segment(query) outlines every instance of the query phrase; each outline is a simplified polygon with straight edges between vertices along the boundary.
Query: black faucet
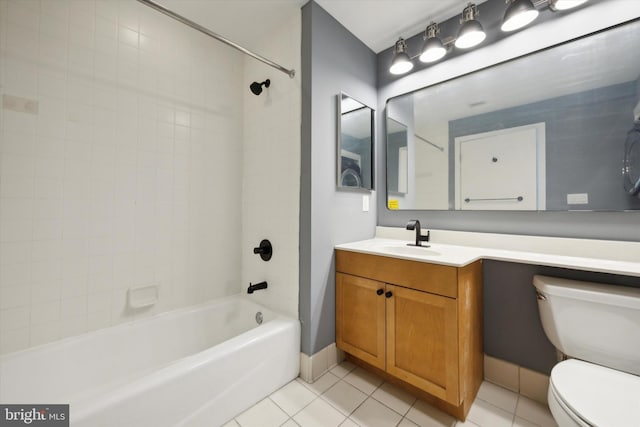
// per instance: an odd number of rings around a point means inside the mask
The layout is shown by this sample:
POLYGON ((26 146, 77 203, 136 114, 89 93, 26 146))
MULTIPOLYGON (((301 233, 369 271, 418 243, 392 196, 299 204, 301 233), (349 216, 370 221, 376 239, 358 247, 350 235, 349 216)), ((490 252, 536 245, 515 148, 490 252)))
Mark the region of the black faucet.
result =
MULTIPOLYGON (((429 242, 430 234, 428 230, 426 235, 421 235, 421 226, 419 220, 411 220, 407 223, 406 228, 408 230, 416 230, 415 246, 422 246, 422 242, 429 242)), ((428 248, 428 245, 424 246, 428 248)), ((411 243, 407 245, 412 245, 411 243)))
POLYGON ((252 294, 253 292, 257 290, 265 289, 269 286, 268 285, 266 281, 261 282, 256 284, 250 284, 247 291, 248 294, 252 294))

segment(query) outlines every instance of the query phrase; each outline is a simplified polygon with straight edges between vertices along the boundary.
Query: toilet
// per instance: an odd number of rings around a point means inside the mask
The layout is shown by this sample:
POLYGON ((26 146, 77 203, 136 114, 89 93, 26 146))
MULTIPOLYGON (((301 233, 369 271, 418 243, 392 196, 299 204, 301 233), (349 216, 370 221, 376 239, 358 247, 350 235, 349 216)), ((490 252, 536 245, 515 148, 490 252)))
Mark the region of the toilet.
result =
POLYGON ((551 373, 548 394, 548 401, 551 412, 559 427, 640 427, 640 288, 634 288, 593 283, 536 275, 533 281, 537 293, 539 313, 544 331, 554 346, 570 358, 555 365, 551 373))

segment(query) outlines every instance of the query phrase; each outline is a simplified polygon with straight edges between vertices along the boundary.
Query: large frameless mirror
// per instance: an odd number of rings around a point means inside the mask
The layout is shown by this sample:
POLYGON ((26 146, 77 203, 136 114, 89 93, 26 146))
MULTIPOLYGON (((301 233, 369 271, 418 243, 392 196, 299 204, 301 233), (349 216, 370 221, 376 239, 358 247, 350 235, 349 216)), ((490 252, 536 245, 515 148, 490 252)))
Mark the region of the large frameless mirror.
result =
POLYGON ((387 120, 387 200, 389 209, 436 210, 586 210, 619 211, 640 209, 640 148, 640 55, 629 54, 640 50, 640 19, 625 24, 388 100, 386 108, 387 120), (404 192, 399 189, 399 132, 397 123, 406 129, 407 181, 404 192))
POLYGON ((338 94, 338 135, 337 158, 337 187, 343 189, 369 191, 373 189, 373 157, 374 133, 373 122, 374 110, 345 94, 338 94))

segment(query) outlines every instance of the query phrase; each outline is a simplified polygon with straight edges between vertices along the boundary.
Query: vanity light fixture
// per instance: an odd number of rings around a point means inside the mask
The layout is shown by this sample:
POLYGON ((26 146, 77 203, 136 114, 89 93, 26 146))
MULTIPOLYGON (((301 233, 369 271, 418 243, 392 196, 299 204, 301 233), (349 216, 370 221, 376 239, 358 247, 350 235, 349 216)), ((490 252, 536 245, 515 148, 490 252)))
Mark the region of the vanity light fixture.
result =
POLYGON ((514 31, 523 27, 531 23, 538 17, 539 11, 534 6, 531 0, 508 0, 509 4, 505 12, 502 25, 500 30, 507 32, 514 31))
POLYGON ((419 57, 419 61, 426 63, 434 62, 440 59, 446 55, 447 51, 441 39, 437 36, 440 31, 438 24, 432 21, 427 27, 425 31, 425 37, 424 35, 425 42, 423 46, 422 52, 419 57))
MULTIPOLYGON (((439 23, 431 22, 425 29, 423 46, 419 55, 410 56, 407 51, 407 44, 401 36, 395 44, 393 57, 389 70, 390 74, 399 75, 404 74, 412 70, 414 66, 412 60, 418 57, 421 62, 426 63, 436 62, 444 57, 454 45, 458 49, 466 50, 475 47, 485 40, 486 34, 481 24, 476 18, 478 14, 478 9, 476 5, 470 2, 463 10, 458 33, 456 38, 450 36, 443 39, 439 36, 440 30, 439 23)), ((537 8, 547 7, 553 11, 562 11, 574 8, 584 4, 589 0, 505 0, 507 4, 502 23, 501 30, 505 32, 511 32, 529 25, 539 16, 540 12, 537 8)))
POLYGON ((412 69, 414 65, 411 61, 411 59, 407 53, 407 46, 405 41, 402 37, 395 43, 394 56, 389 71, 393 74, 397 75, 406 73, 412 69))
POLYGON ((475 18, 478 14, 477 6, 470 2, 463 10, 461 22, 462 26, 461 26, 454 44, 457 48, 466 49, 476 46, 486 39, 486 34, 483 29, 481 23, 475 18))
POLYGON ((571 9, 579 6, 587 2, 589 0, 548 0, 550 8, 555 11, 571 9))

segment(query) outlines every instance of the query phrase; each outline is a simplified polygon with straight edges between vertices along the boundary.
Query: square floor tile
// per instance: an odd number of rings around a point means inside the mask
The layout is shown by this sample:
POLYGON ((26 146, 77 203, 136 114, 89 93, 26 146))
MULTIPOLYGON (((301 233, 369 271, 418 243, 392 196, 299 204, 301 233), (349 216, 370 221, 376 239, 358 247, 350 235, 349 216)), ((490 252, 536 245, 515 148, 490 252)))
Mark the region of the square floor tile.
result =
POLYGON ((285 423, 280 427, 299 427, 299 426, 293 419, 290 419, 285 423))
POLYGON ((236 420, 241 427, 278 427, 287 421, 289 416, 272 401, 268 398, 266 398, 236 417, 236 420))
POLYGON ((519 417, 515 417, 515 419, 512 427, 540 427, 536 424, 519 417))
POLYGON ((454 427, 456 420, 450 415, 445 413, 423 401, 417 400, 406 415, 407 418, 422 427, 454 427))
POLYGON ((341 424, 340 423, 340 427, 359 427, 357 424, 348 418, 341 424))
POLYGON ((499 408, 511 413, 515 413, 516 406, 518 398, 518 394, 509 390, 486 381, 484 381, 481 386, 478 392, 477 398, 481 399, 499 408))
POLYGON ((351 372, 356 366, 352 363, 348 361, 344 361, 330 369, 330 372, 340 378, 342 378, 351 372))
POLYGON ((397 426, 400 427, 420 427, 418 425, 406 418, 403 418, 399 425, 397 426))
POLYGON ((388 407, 402 415, 405 415, 417 399, 409 393, 390 383, 385 383, 373 392, 372 397, 384 404, 388 407))
POLYGON ((297 381, 318 395, 323 393, 332 386, 339 381, 339 377, 329 372, 327 372, 312 383, 308 383, 301 378, 297 377, 297 381))
POLYGON ((401 415, 387 407, 373 398, 368 398, 362 405, 357 408, 350 418, 361 427, 383 427, 396 426, 401 421, 402 417, 401 415))
POLYGON ((520 396, 518 400, 515 413, 517 417, 519 417, 538 425, 542 427, 558 427, 552 416, 548 407, 524 396, 520 396))
POLYGON ((461 421, 457 421, 455 425, 455 427, 482 427, 475 423, 474 423, 468 419, 467 420, 463 422, 461 421))
POLYGON ((232 420, 222 426, 223 427, 239 427, 238 423, 234 420, 232 420))
POLYGON ((378 387, 383 381, 381 378, 363 369, 358 367, 345 376, 343 380, 351 384, 360 390, 370 396, 378 387))
POLYGON ((317 395, 297 381, 292 381, 272 394, 269 398, 274 402, 289 415, 293 416, 317 397, 317 395))
POLYGON ((345 415, 349 415, 361 404, 367 399, 367 395, 362 392, 347 382, 340 380, 322 395, 321 397, 345 415))
POLYGON ((293 417, 294 421, 303 427, 332 427, 339 426, 344 421, 346 417, 336 409, 322 399, 316 399, 310 404, 293 417))
POLYGON ((494 427, 511 427, 514 417, 513 413, 508 412, 480 399, 476 399, 472 405, 468 414, 467 419, 481 426, 494 427))

